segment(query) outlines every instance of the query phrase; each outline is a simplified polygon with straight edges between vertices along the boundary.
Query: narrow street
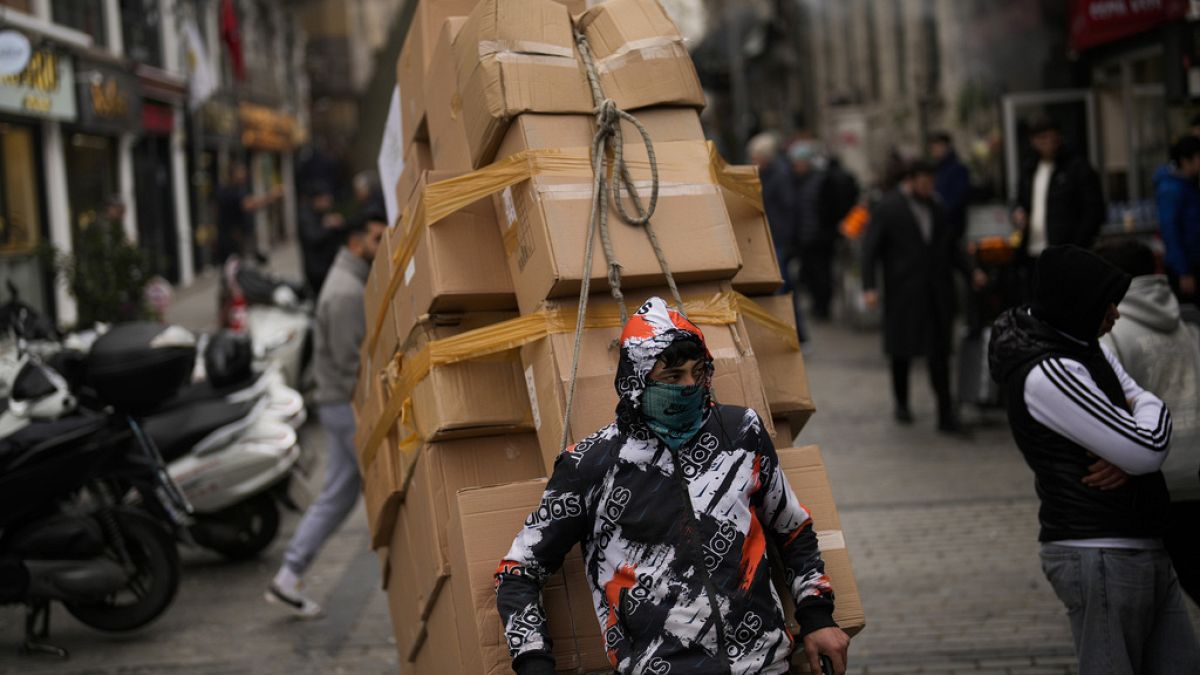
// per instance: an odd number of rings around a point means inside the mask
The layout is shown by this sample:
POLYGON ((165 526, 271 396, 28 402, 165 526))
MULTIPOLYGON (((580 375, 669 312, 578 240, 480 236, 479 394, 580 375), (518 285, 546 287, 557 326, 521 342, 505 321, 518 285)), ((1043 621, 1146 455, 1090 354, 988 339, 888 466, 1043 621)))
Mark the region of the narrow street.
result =
MULTIPOLYGON (((820 444, 830 472, 867 617, 867 629, 851 643, 852 674, 954 673, 1026 675, 1075 673, 1068 621, 1040 571, 1037 555, 1037 506, 1030 475, 1012 442, 1001 412, 963 411, 975 428, 970 440, 951 439, 934 433, 933 395, 919 373, 914 378, 914 427, 897 427, 892 421, 886 370, 877 335, 834 325, 815 325, 808 372, 819 412, 797 438, 800 444, 820 444)), ((206 552, 184 550, 184 581, 175 604, 163 619, 136 635, 115 637, 87 629, 57 607, 53 619, 53 642, 73 652, 67 663, 18 656, 23 616, 19 607, 0 608, 0 673, 122 674, 147 673, 395 673, 398 669, 385 596, 379 589, 378 559, 366 545, 366 522, 360 508, 318 560, 308 582, 328 614, 317 622, 295 622, 262 600, 262 591, 277 565, 298 516, 285 514, 283 535, 261 560, 231 565, 206 552)), ((177 297, 171 319, 198 330, 210 326, 215 277, 177 297)), ((294 274, 298 263, 290 249, 277 252, 272 265, 279 273, 294 274)), ((301 441, 323 447, 323 433, 310 422, 301 441)))

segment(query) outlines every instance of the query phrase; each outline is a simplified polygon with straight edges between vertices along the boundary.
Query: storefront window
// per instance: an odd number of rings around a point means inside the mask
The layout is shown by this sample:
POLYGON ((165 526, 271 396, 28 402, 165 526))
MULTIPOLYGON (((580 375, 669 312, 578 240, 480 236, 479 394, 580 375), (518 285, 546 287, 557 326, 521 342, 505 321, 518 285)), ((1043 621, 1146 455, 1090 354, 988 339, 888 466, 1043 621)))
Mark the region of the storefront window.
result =
POLYGON ((52 0, 52 18, 55 23, 61 24, 88 34, 93 38, 98 46, 103 46, 107 44, 104 19, 104 0, 52 0))
POLYGON ((31 127, 16 124, 0 123, 0 152, 2 156, 0 167, 0 240, 0 253, 31 253, 38 244, 40 229, 40 211, 38 195, 34 132, 31 127))
POLYGON ((38 183, 37 135, 34 127, 14 123, 0 122, 0 284, 14 287, 22 300, 44 314, 48 314, 45 271, 40 264, 35 252, 41 238, 41 198, 38 183))
POLYGON ((70 204, 73 233, 77 233, 91 225, 103 213, 106 200, 118 191, 116 179, 117 173, 115 139, 108 137, 74 132, 70 137, 66 153, 66 165, 68 177, 68 196, 70 204))
POLYGON ((160 67, 162 66, 161 32, 161 19, 158 0, 121 0, 122 34, 127 55, 134 60, 160 67))

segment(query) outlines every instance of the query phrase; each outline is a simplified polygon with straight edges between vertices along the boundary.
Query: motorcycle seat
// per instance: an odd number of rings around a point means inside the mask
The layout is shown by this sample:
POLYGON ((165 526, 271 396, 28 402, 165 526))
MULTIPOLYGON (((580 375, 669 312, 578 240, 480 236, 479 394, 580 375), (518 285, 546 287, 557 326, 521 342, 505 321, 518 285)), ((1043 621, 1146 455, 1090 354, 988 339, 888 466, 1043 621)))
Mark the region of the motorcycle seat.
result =
POLYGON ((165 462, 169 463, 185 455, 197 444, 214 431, 237 422, 251 413, 255 405, 254 401, 230 404, 221 399, 217 399, 175 408, 146 417, 141 420, 142 429, 152 439, 162 455, 165 462))
POLYGON ((78 443, 80 438, 91 434, 103 428, 106 424, 105 418, 97 415, 82 414, 51 421, 37 421, 0 441, 0 474, 16 469, 46 453, 78 443))
POLYGON ((204 402, 223 399, 230 395, 253 386, 261 375, 256 373, 251 377, 245 378, 237 382, 220 387, 216 387, 207 381, 195 383, 186 386, 174 397, 165 402, 158 410, 163 412, 181 407, 192 406, 204 402))

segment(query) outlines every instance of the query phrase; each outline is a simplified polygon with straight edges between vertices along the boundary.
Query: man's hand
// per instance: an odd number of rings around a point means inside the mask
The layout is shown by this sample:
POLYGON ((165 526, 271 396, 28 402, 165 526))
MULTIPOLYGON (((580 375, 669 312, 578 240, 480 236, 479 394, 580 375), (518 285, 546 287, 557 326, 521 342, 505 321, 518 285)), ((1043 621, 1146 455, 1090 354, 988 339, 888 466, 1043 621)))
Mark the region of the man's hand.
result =
POLYGON ((879 304, 879 295, 877 290, 865 290, 862 295, 864 303, 868 309, 875 310, 879 304))
POLYGON ((1103 459, 1099 459, 1088 467, 1090 473, 1081 480, 1084 484, 1105 491, 1116 489, 1128 482, 1129 476, 1121 469, 1103 459))
POLYGON ((1196 292, 1196 280, 1194 275, 1184 275, 1179 277, 1179 286, 1181 294, 1186 297, 1194 297, 1196 292))
POLYGON ((328 229, 340 229, 344 224, 344 219, 339 213, 330 213, 325 216, 322 221, 323 226, 328 229))
POLYGON ((803 644, 804 650, 809 662, 810 672, 814 675, 821 675, 820 660, 821 655, 827 656, 831 659, 835 675, 845 675, 847 667, 847 652, 850 638, 844 631, 836 627, 831 627, 814 631, 803 638, 803 644))
POLYGON ((1012 222, 1015 228, 1020 231, 1024 231, 1028 225, 1028 216, 1024 208, 1019 207, 1012 212, 1012 222))

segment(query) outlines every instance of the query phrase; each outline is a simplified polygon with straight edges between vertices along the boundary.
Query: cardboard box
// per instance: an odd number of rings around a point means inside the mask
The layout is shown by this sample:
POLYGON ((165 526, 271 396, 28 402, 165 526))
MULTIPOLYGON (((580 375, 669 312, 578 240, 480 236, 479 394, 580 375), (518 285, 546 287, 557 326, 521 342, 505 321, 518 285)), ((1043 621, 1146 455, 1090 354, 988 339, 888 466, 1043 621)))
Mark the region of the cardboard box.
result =
MULTIPOLYGON (((431 313, 516 310, 516 300, 491 199, 485 198, 437 222, 419 229, 417 243, 409 260, 400 262, 401 283, 392 302, 398 333, 407 335, 422 318, 431 313)), ((427 185, 457 176, 456 172, 430 171, 419 178, 413 198, 420 199, 427 185)))
MULTIPOLYGON (((548 473, 559 453, 566 399, 569 388, 574 339, 574 333, 552 335, 522 347, 521 358, 539 440, 548 473)), ((576 442, 613 422, 618 399, 614 384, 619 358, 618 342, 621 328, 591 328, 584 331, 574 400, 569 427, 570 444, 576 442)), ((767 409, 757 361, 749 346, 745 324, 740 320, 734 325, 699 325, 715 361, 713 388, 718 401, 762 411, 767 409), (739 350, 739 342, 747 351, 739 350)), ((722 287, 716 284, 681 289, 682 297, 702 296, 722 287)), ((649 295, 671 296, 666 291, 651 291, 626 296, 634 309, 649 295)), ((598 294, 589 300, 590 308, 615 307, 612 297, 598 294)), ((774 430, 769 415, 761 413, 768 431, 774 430)), ((546 303, 548 309, 561 307, 554 303, 546 303)), ((561 305, 575 307, 573 302, 561 305)))
MULTIPOLYGON (((519 355, 515 349, 488 357, 435 367, 412 390, 412 417, 416 432, 424 442, 530 431, 534 428, 519 355)), ((449 337, 515 317, 510 313, 478 313, 461 315, 438 315, 428 317, 414 327, 405 348, 406 357, 411 359, 430 341, 449 337)))
POLYGON ((439 169, 458 171, 471 171, 473 167, 464 118, 462 98, 459 92, 457 69, 454 54, 454 42, 466 21, 466 17, 451 17, 444 22, 440 31, 434 56, 426 81, 426 104, 433 166, 439 169))
POLYGON ((605 96, 614 100, 623 109, 630 111, 653 105, 678 105, 702 108, 705 104, 705 96, 692 60, 678 29, 657 0, 609 0, 596 4, 578 19, 577 26, 586 33, 600 77, 600 84, 605 96))
POLYGON ((433 60, 435 48, 443 23, 448 17, 467 14, 475 4, 475 0, 421 0, 416 6, 397 64, 396 75, 401 94, 401 110, 404 136, 403 141, 407 144, 414 140, 425 138, 424 123, 426 118, 425 95, 425 78, 433 60))
MULTIPOLYGON (((760 364, 763 382, 771 412, 775 416, 788 416, 795 433, 799 433, 807 421, 815 411, 815 406, 810 392, 802 353, 785 339, 779 332, 747 317, 746 323, 751 344, 760 364)), ((795 324, 791 293, 784 295, 761 296, 752 299, 774 317, 788 326, 794 336, 795 324)))
MULTIPOLYGON (((473 675, 464 666, 463 652, 473 648, 473 645, 461 645, 459 633, 459 621, 451 588, 456 581, 452 578, 446 580, 447 588, 444 588, 424 625, 424 638, 417 648, 413 658, 407 659, 413 663, 411 672, 418 674, 445 675, 473 675)), ((408 669, 401 667, 402 672, 408 669)))
MULTIPOLYGON (((458 636, 466 672, 499 675, 512 673, 506 638, 496 608, 494 573, 499 562, 506 554, 528 515, 539 505, 546 483, 545 479, 459 491, 457 498, 457 510, 450 531, 455 534, 451 541, 454 578, 452 586, 459 623, 458 636)), ((567 557, 562 568, 543 588, 542 595, 558 671, 584 672, 611 671, 593 604, 591 591, 585 579, 581 555, 577 547, 567 557)))
MULTIPOLYGON (((409 144, 405 152, 405 159, 404 168, 395 187, 398 208, 401 215, 409 204, 420 177, 434 166, 430 143, 426 140, 417 140, 409 144)), ((392 223, 393 227, 400 223, 392 223)))
POLYGON ((408 475, 406 471, 404 458, 398 456, 396 448, 388 441, 377 452, 374 459, 369 467, 362 467, 360 451, 360 469, 362 473, 364 499, 372 548, 376 549, 390 545, 397 515, 404 497, 408 475))
MULTIPOLYGON (((472 12, 454 44, 459 90, 472 165, 477 168, 491 161, 510 121, 522 113, 589 113, 595 107, 582 63, 576 50, 570 13, 563 5, 545 0, 481 0, 472 12)), ((626 111, 657 105, 676 105, 702 108, 706 103, 696 72, 679 33, 656 0, 618 0, 600 4, 583 13, 578 22, 592 46, 605 95, 626 111)))
POLYGON ((774 434, 773 439, 777 447, 785 447, 792 444, 797 435, 793 430, 788 417, 773 417, 774 434))
MULTIPOLYGON (((498 160, 525 150, 533 150, 590 147, 596 130, 594 116, 588 115, 526 113, 513 120, 503 138, 496 156, 498 160)), ((694 108, 678 107, 655 107, 636 111, 635 117, 646 129, 655 144, 684 141, 706 141, 698 113, 694 108)), ((622 119, 621 126, 626 145, 638 145, 643 142, 637 128, 622 119)))
MULTIPOLYGON (((583 275, 583 252, 587 241, 592 208, 593 177, 584 150, 578 148, 575 168, 562 168, 535 177, 499 192, 502 206, 497 213, 521 312, 530 313, 545 299, 577 295, 583 275)), ((652 224, 676 283, 731 279, 742 265, 723 197, 710 172, 708 147, 699 140, 655 143, 661 188, 652 224)), ((665 284, 661 267, 643 228, 626 225, 611 206, 608 212, 608 226, 615 255, 622 267, 622 286, 629 289, 665 284)), ((644 200, 648 200, 650 172, 645 149, 641 144, 625 144, 625 157, 644 200)), ((599 292, 608 288, 608 268, 602 248, 597 242, 590 272, 592 288, 599 292)), ((565 116, 563 124, 579 125, 577 120, 568 123, 565 116)))
MULTIPOLYGON (((734 277, 732 283, 735 290, 743 293, 756 295, 773 293, 781 287, 783 282, 771 232, 766 216, 760 208, 733 192, 723 188, 723 193, 743 264, 741 269, 734 277)), ((729 167, 731 171, 743 174, 752 174, 757 178, 757 169, 752 166, 729 167)))
POLYGON ((425 444, 419 452, 412 470, 413 477, 407 488, 397 515, 393 520, 393 540, 402 533, 406 538, 402 542, 412 552, 412 556, 399 556, 393 561, 398 565, 386 570, 390 579, 389 591, 401 593, 405 599, 395 601, 394 610, 403 614, 403 620, 413 623, 427 620, 443 590, 444 581, 451 575, 449 529, 457 493, 460 489, 532 479, 544 476, 541 457, 536 438, 532 433, 425 444))
MULTIPOLYGON (((817 532, 826 574, 834 588, 835 600, 834 618, 842 629, 853 637, 865 627, 865 617, 829 482, 827 471, 817 445, 797 448, 782 448, 777 451, 781 467, 798 499, 812 515, 814 528, 817 532)), ((793 632, 798 629, 794 622, 794 604, 781 575, 782 567, 773 564, 774 578, 793 632)), ((803 658, 799 650, 793 658, 793 663, 799 663, 803 658)))

